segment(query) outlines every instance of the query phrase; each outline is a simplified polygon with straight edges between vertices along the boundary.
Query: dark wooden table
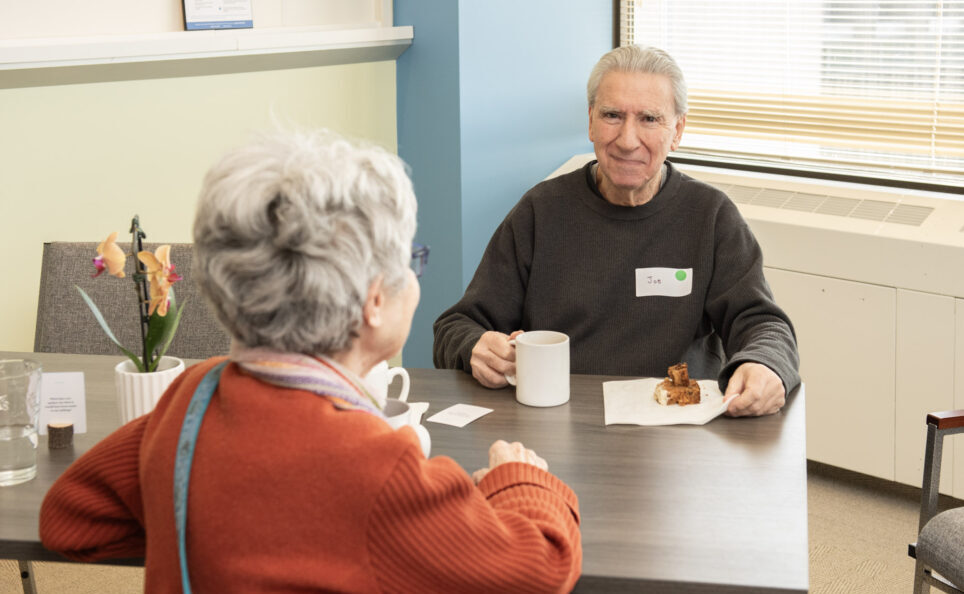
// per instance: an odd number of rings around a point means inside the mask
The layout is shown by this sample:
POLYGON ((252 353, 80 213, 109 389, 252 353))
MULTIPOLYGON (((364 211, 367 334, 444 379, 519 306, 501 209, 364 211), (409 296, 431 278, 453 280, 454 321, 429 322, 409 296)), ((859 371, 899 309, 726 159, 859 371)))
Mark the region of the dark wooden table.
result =
MULTIPOLYGON (((516 403, 512 389, 486 390, 462 372, 409 368, 412 384, 409 400, 430 402, 425 418, 455 403, 468 403, 491 408, 495 411, 462 428, 426 422, 432 437, 432 454, 451 456, 469 472, 487 465, 487 448, 496 438, 522 442, 548 460, 550 470, 569 484, 580 498, 584 554, 583 573, 575 592, 737 592, 784 593, 808 591, 808 565, 804 390, 797 391, 780 414, 761 418, 735 419, 720 417, 703 426, 604 426, 602 381, 624 378, 572 375, 570 403, 554 408, 532 408, 516 403)), ((0 558, 31 560, 64 560, 40 546, 37 531, 39 504, 50 485, 74 459, 119 425, 112 376, 118 357, 0 352, 0 357, 25 356, 42 361, 45 371, 84 371, 87 395, 88 434, 75 435, 73 449, 49 451, 43 436, 38 447, 38 478, 24 484, 0 489, 0 558)))

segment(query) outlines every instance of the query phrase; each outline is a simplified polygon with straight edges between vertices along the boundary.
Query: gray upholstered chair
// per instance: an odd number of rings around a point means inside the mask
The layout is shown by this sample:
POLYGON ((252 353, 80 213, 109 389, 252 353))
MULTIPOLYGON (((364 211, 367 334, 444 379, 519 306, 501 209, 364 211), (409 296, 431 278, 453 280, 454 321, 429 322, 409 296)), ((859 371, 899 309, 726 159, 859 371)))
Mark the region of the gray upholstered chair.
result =
MULTIPOLYGON (((140 329, 136 309, 136 294, 131 278, 118 279, 104 274, 97 278, 90 277, 95 270, 91 260, 96 254, 97 242, 55 242, 44 244, 34 348, 35 352, 83 353, 90 354, 121 354, 115 345, 108 339, 74 286, 82 287, 98 306, 115 335, 123 345, 136 353, 140 342, 140 329)), ((171 259, 183 280, 176 283, 174 289, 178 304, 184 304, 182 318, 167 354, 183 358, 205 358, 228 353, 230 340, 194 283, 191 276, 192 246, 183 244, 172 244, 171 259)), ((158 244, 145 243, 143 249, 153 251, 158 244)))
POLYGON ((961 593, 964 588, 964 507, 954 507, 937 514, 939 494, 938 490, 944 437, 951 434, 964 433, 964 410, 928 413, 919 533, 917 542, 909 546, 909 554, 916 559, 914 586, 914 594, 920 594, 929 591, 931 584, 944 592, 961 593))

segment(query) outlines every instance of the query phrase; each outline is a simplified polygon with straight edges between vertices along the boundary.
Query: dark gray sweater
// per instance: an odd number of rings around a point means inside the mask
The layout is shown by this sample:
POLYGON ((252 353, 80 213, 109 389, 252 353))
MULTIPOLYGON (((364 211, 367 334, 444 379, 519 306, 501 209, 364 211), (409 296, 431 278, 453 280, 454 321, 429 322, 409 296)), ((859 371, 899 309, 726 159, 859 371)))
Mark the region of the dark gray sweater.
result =
POLYGON ((666 182, 651 202, 635 207, 616 206, 606 201, 597 191, 589 163, 585 168, 538 184, 525 194, 497 229, 463 298, 435 321, 433 357, 436 367, 470 371, 471 350, 484 331, 558 330, 571 336, 571 373, 650 377, 663 377, 669 365, 687 361, 692 378, 718 378, 722 390, 737 366, 745 361, 761 362, 776 372, 789 392, 799 384, 797 344, 789 318, 775 303, 763 275, 761 249, 734 204, 721 191, 681 173, 667 162, 666 182))

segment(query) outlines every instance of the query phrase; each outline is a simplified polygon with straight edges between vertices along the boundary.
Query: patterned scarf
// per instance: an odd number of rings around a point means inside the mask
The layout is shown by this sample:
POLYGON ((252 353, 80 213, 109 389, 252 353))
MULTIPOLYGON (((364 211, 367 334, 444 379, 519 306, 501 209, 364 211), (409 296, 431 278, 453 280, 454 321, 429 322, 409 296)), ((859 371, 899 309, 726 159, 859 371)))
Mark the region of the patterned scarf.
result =
POLYGON ((344 410, 360 410, 384 418, 383 414, 377 401, 368 391, 361 380, 352 372, 330 358, 323 356, 314 357, 300 354, 280 352, 262 348, 248 348, 238 347, 235 343, 231 350, 230 359, 237 364, 247 374, 266 383, 287 388, 305 390, 325 397, 332 401, 335 407, 344 410))

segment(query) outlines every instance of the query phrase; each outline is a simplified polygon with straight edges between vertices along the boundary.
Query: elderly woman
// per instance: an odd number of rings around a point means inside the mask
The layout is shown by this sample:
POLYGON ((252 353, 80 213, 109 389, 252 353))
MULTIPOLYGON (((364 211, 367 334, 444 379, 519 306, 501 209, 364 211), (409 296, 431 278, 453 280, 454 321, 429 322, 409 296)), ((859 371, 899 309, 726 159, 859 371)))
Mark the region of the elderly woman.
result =
POLYGON ((41 538, 46 547, 81 561, 145 556, 145 587, 148 592, 310 592, 481 592, 568 591, 578 578, 582 561, 576 496, 547 470, 544 461, 520 444, 495 443, 490 450, 490 465, 472 478, 449 457, 426 458, 412 428, 392 429, 360 379, 377 363, 398 353, 407 336, 419 295, 418 281, 409 266, 417 206, 401 160, 379 148, 358 147, 324 133, 271 134, 225 156, 206 176, 194 225, 195 278, 235 341, 229 360, 215 358, 191 367, 175 380, 152 412, 125 425, 76 461, 50 490, 41 510, 41 538))

